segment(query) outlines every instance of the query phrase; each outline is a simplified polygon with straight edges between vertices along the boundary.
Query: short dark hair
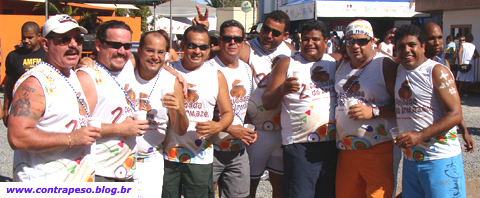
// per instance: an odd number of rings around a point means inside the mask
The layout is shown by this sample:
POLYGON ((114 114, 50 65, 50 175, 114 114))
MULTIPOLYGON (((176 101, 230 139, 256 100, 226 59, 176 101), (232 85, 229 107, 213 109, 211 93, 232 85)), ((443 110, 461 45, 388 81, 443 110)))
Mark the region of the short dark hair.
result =
POLYGON ((414 25, 402 25, 401 27, 396 30, 394 38, 397 43, 402 37, 409 36, 409 35, 417 37, 417 38, 422 45, 424 44, 424 40, 420 28, 414 25))
POLYGON ((21 28, 22 32, 28 32, 32 31, 35 35, 36 34, 40 33, 40 28, 38 24, 32 21, 28 21, 23 24, 21 28))
POLYGON ((304 23, 302 28, 301 31, 302 35, 306 33, 304 32, 308 32, 314 30, 318 30, 322 32, 322 37, 325 39, 329 38, 328 37, 328 28, 326 24, 322 21, 316 20, 309 20, 304 23))
MULTIPOLYGON (((206 28, 205 30, 205 27, 201 25, 195 25, 188 27, 185 31, 182 39, 182 43, 183 41, 184 43, 189 42, 188 39, 188 33, 192 31, 198 33, 204 33, 208 35, 208 32, 206 28)), ((210 37, 208 36, 207 35, 208 39, 208 43, 210 44, 210 37)))
POLYGON ((235 20, 228 20, 224 22, 223 22, 220 27, 220 36, 222 36, 224 32, 225 28, 232 27, 237 27, 241 29, 242 31, 242 37, 245 37, 245 29, 241 23, 235 20))
POLYGON ((285 25, 284 32, 287 32, 290 28, 290 19, 288 15, 283 11, 279 10, 275 10, 268 14, 265 19, 264 22, 264 24, 266 20, 270 18, 271 19, 278 22, 286 24, 285 25))
POLYGON ((125 22, 116 20, 109 20, 111 21, 107 21, 100 25, 100 26, 97 32, 96 33, 96 38, 102 41, 105 41, 107 38, 106 33, 108 29, 114 29, 112 28, 120 29, 124 29, 132 33, 132 31, 129 25, 128 26, 125 22))
POLYGON ((449 39, 453 41, 453 37, 450 35, 446 37, 446 41, 447 40, 449 39))
POLYGON ((163 37, 165 39, 166 43, 166 50, 168 51, 170 48, 169 38, 168 35, 165 30, 156 30, 158 31, 153 31, 147 32, 143 34, 142 35, 140 39, 139 46, 139 48, 143 48, 145 44, 145 39, 147 35, 155 33, 156 34, 160 34, 157 36, 163 37))

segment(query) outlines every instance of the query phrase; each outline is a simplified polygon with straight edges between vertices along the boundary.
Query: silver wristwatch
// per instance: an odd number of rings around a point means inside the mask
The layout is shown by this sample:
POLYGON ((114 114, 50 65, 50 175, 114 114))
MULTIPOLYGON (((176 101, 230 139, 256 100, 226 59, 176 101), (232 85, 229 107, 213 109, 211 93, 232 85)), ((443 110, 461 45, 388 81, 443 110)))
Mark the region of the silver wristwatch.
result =
POLYGON ((373 118, 379 117, 380 113, 380 111, 378 107, 374 104, 372 104, 372 108, 373 118))

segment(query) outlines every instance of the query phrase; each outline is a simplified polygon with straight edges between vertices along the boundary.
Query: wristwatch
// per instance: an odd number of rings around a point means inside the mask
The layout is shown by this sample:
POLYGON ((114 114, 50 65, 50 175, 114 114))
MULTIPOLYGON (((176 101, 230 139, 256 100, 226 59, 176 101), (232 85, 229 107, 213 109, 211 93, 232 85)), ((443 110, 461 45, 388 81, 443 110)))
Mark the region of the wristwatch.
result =
POLYGON ((379 117, 380 113, 380 111, 378 107, 374 104, 372 104, 372 108, 373 118, 379 117))

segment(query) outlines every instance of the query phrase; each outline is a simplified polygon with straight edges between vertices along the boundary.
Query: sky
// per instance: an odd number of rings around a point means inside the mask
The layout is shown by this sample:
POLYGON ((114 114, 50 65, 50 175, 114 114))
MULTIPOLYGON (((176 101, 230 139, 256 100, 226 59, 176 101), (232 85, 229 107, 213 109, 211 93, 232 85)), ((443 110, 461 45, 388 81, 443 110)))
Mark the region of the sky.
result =
POLYGON ((205 0, 190 0, 192 1, 203 4, 207 4, 205 0))

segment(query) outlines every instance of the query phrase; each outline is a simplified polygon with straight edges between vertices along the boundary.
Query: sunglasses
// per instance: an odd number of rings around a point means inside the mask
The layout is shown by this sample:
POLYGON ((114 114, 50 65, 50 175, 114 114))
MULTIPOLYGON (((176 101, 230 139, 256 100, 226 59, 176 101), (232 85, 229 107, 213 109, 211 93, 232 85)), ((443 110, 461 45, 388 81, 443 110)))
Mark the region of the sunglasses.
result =
POLYGON ((262 31, 263 29, 264 33, 268 33, 267 34, 271 32, 273 33, 271 34, 275 37, 278 37, 282 35, 283 33, 278 30, 270 28, 270 27, 266 25, 262 25, 262 31))
POLYGON ((84 41, 84 38, 82 36, 72 37, 64 36, 66 37, 47 37, 47 39, 58 40, 60 40, 60 45, 64 45, 63 46, 70 44, 70 43, 72 39, 73 38, 78 45, 82 45, 84 41))
POLYGON ((390 37, 387 39, 394 39, 394 37, 390 37))
POLYGON ((244 37, 238 36, 221 36, 222 41, 226 43, 230 43, 232 39, 233 40, 234 40, 235 43, 242 43, 244 39, 244 37))
POLYGON ((103 40, 99 40, 103 43, 104 43, 108 46, 115 49, 119 49, 123 46, 125 50, 129 50, 132 46, 132 43, 127 43, 115 42, 103 40))
POLYGON ((346 44, 347 46, 351 46, 355 45, 355 43, 359 45, 360 46, 364 46, 368 44, 371 40, 372 39, 368 39, 364 38, 365 39, 346 39, 345 42, 346 40, 346 44))
POLYGON ((204 51, 208 49, 209 47, 210 46, 205 44, 199 45, 198 45, 192 42, 187 42, 186 45, 187 43, 187 48, 189 49, 193 49, 200 48, 200 50, 204 51))
POLYGON ((467 41, 465 40, 460 40, 463 41, 467 41))

